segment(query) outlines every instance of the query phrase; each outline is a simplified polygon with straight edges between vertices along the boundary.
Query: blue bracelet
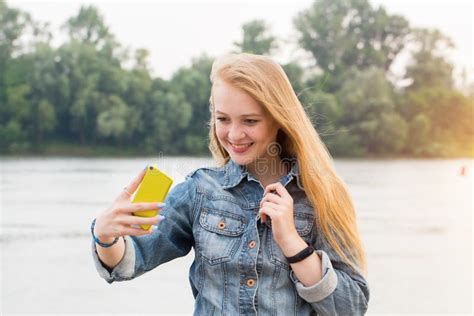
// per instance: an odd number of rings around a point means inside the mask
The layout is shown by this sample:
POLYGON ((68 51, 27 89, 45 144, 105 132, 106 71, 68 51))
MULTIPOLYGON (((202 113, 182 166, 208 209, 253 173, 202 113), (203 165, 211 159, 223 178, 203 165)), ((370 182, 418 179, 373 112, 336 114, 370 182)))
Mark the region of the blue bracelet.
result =
POLYGON ((94 234, 94 230, 96 219, 94 218, 91 225, 91 230, 92 236, 95 242, 96 243, 101 246, 101 247, 106 248, 110 247, 117 243, 117 242, 119 239, 119 237, 116 237, 112 243, 104 243, 99 240, 94 234))

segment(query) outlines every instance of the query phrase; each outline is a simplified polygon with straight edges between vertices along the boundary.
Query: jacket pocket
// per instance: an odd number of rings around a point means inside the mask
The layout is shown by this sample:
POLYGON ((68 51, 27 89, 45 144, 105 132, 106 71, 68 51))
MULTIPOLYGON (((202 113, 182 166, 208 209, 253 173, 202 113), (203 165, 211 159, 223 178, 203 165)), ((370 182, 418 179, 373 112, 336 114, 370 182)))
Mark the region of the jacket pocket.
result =
POLYGON ((247 224, 247 219, 243 216, 231 212, 207 208, 204 208, 201 212, 199 220, 200 228, 198 232, 197 245, 197 250, 200 256, 205 259, 208 263, 212 265, 230 261, 233 257, 238 249, 241 239, 240 237, 243 233, 247 224))
MULTIPOLYGON (((306 213, 302 213, 294 212, 294 219, 295 227, 300 237, 308 243, 310 243, 311 239, 311 233, 313 228, 314 222, 314 216, 306 213)), ((285 256, 276 242, 273 237, 273 234, 271 230, 267 230, 267 243, 269 246, 269 253, 271 262, 276 265, 282 267, 287 270, 290 268, 285 256)), ((271 228, 271 221, 266 220, 267 225, 271 228)))

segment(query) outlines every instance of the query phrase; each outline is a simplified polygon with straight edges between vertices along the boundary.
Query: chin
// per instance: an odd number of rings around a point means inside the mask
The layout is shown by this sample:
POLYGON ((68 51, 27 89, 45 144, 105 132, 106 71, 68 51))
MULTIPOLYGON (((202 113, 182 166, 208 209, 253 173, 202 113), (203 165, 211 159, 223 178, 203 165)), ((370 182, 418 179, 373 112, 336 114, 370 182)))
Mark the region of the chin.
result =
POLYGON ((236 163, 243 166, 248 166, 254 164, 259 159, 257 155, 253 154, 253 155, 246 156, 230 155, 230 158, 236 163))
POLYGON ((234 155, 230 155, 230 157, 236 164, 243 165, 247 165, 251 163, 255 159, 252 155, 252 157, 245 157, 234 155))

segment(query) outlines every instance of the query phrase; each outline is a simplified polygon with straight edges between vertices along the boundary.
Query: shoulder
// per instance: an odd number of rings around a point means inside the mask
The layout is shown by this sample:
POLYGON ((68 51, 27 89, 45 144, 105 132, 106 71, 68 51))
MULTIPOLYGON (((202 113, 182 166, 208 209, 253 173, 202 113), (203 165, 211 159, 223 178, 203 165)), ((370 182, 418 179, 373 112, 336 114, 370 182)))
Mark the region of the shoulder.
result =
POLYGON ((181 204, 186 203, 190 201, 195 197, 196 191, 196 186, 192 178, 190 178, 178 183, 171 188, 166 198, 166 204, 181 204))
POLYGON ((206 167, 197 168, 186 175, 185 182, 192 181, 196 186, 198 190, 206 190, 220 189, 224 183, 225 178, 226 174, 225 166, 217 167, 210 167, 206 166, 206 167))
POLYGON ((186 175, 185 179, 192 178, 197 179, 203 176, 208 176, 215 177, 219 178, 225 174, 225 166, 218 167, 204 166, 206 167, 201 167, 196 169, 192 171, 186 175))

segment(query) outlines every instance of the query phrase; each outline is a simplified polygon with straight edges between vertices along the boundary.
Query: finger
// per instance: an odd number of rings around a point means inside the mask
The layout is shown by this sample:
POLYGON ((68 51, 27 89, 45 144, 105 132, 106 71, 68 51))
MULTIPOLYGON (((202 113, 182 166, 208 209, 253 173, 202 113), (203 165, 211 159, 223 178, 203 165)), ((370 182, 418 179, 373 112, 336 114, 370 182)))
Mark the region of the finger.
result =
POLYGON ((147 165, 147 167, 140 171, 140 173, 126 186, 122 192, 121 191, 120 197, 123 198, 129 199, 135 192, 142 180, 145 174, 148 167, 147 165))
POLYGON ((263 194, 264 196, 269 193, 273 193, 276 194, 278 193, 276 187, 279 182, 275 182, 277 183, 272 183, 266 186, 263 194))
POLYGON ((277 204, 281 204, 282 202, 282 198, 276 194, 270 192, 266 194, 261 201, 260 204, 261 205, 265 202, 272 202, 277 204))
POLYGON ((128 227, 123 229, 124 235, 133 236, 139 236, 148 235, 152 233, 153 233, 153 226, 149 226, 151 227, 147 230, 144 230, 140 228, 138 228, 128 227))
POLYGON ((131 216, 127 216, 120 220, 120 222, 124 225, 128 226, 135 225, 157 225, 160 221, 164 219, 165 217, 161 215, 156 215, 158 216, 149 217, 131 216))
POLYGON ((262 216, 265 215, 271 217, 269 218, 273 218, 276 217, 277 211, 273 209, 267 207, 263 207, 259 210, 259 214, 262 216))
POLYGON ((134 213, 140 211, 149 211, 160 210, 164 208, 165 204, 161 202, 141 202, 139 203, 131 203, 126 205, 121 208, 122 211, 126 213, 134 213))
POLYGON ((276 211, 282 211, 283 209, 281 205, 273 203, 274 202, 266 202, 262 204, 261 208, 268 208, 272 209, 276 211))
POLYGON ((273 183, 266 186, 264 193, 264 195, 267 193, 273 191, 271 190, 275 190, 278 195, 283 198, 291 198, 291 196, 286 189, 280 182, 275 182, 277 183, 273 183))
POLYGON ((275 189, 272 187, 270 187, 274 185, 275 184, 270 184, 266 186, 264 191, 263 196, 265 196, 269 193, 277 194, 275 193, 277 193, 275 189))

